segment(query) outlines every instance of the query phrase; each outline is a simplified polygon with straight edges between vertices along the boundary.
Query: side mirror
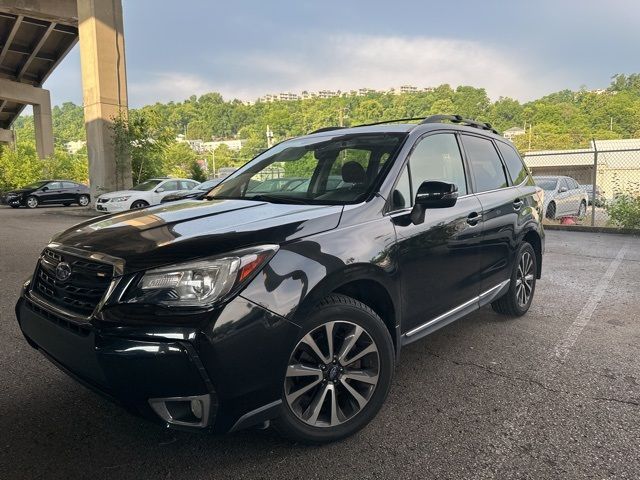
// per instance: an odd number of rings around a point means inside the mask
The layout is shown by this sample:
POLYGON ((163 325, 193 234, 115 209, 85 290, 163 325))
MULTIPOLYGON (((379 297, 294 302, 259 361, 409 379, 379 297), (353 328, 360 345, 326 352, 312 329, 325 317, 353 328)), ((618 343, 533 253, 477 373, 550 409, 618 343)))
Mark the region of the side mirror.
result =
POLYGON ((159 193, 163 192, 166 190, 162 187, 160 187, 156 189, 156 192, 159 193))
POLYGON ((44 192, 49 190, 49 187, 45 186, 40 189, 44 192))
POLYGON ((424 222, 425 210, 429 208, 449 208, 456 204, 458 197, 458 189, 455 184, 437 181, 425 181, 419 186, 416 196, 413 208, 411 214, 411 219, 414 224, 419 224, 424 222))
POLYGON ((559 193, 563 193, 567 192, 567 188, 565 187, 560 187, 559 192, 559 193))

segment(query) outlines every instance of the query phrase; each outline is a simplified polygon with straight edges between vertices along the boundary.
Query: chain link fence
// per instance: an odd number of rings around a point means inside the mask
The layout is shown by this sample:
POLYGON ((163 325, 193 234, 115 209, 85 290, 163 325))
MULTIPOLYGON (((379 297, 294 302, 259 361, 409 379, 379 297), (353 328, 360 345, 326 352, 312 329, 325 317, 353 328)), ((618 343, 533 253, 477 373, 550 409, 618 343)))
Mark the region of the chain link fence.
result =
POLYGON ((608 227, 620 229, 640 229, 640 139, 627 139, 623 140, 592 140, 589 149, 542 151, 531 151, 523 154, 523 159, 531 171, 538 185, 545 190, 545 223, 597 227, 608 227))

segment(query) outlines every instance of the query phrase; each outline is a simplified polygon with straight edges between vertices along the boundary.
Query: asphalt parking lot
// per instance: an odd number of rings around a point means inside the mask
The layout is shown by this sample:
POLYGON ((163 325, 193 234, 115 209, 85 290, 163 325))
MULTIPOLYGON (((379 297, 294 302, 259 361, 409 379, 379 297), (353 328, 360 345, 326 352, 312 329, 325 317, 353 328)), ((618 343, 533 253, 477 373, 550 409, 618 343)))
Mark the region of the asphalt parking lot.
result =
POLYGON ((490 479, 519 478, 542 479, 640 479, 640 237, 548 230, 543 272, 530 313, 520 319, 508 320, 486 308, 404 349, 387 403, 376 419, 359 434, 342 442, 321 447, 294 445, 270 431, 246 431, 222 437, 169 431, 132 416, 68 378, 25 342, 15 322, 13 310, 20 284, 31 272, 39 253, 52 234, 81 220, 60 207, 33 210, 0 208, 0 478, 235 478, 351 478, 490 479))

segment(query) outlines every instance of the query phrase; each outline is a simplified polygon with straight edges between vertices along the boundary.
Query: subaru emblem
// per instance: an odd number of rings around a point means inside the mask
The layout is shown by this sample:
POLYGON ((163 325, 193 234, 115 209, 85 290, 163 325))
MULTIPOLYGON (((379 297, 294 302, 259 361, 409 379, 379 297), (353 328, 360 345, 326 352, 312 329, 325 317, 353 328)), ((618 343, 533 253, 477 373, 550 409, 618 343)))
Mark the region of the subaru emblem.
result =
POLYGON ((71 268, 69 264, 65 262, 60 262, 57 266, 55 272, 56 277, 59 281, 63 282, 69 279, 71 275, 71 268))

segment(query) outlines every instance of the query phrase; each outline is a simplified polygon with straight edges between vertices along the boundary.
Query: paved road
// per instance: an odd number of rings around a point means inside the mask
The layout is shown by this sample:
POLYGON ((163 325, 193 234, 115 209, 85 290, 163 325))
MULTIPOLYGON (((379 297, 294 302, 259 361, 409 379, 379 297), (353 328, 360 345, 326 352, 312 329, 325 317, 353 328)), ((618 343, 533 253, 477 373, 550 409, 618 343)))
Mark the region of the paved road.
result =
POLYGON ((404 349, 387 404, 370 426, 351 439, 323 447, 292 445, 271 431, 248 431, 226 436, 211 436, 167 431, 128 414, 70 380, 25 343, 15 323, 12 310, 20 282, 29 275, 39 252, 53 233, 78 221, 60 209, 14 210, 0 208, 0 478, 266 478, 421 478, 639 479, 640 472, 640 237, 548 231, 544 273, 528 316, 508 321, 486 308, 404 349))

